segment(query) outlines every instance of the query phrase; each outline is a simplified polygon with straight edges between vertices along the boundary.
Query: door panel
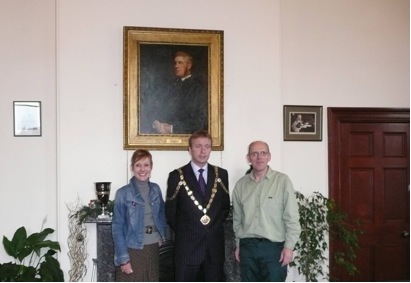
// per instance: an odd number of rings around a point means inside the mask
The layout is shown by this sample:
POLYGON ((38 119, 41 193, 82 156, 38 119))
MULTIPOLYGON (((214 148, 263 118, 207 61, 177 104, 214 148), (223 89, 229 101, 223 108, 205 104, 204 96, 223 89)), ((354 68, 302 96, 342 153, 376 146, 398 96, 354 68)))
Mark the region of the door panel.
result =
MULTIPOLYGON (((330 183, 329 194, 348 215, 348 221, 351 223, 358 218, 361 222, 365 233, 360 238, 360 249, 357 261, 357 266, 361 273, 352 279, 343 271, 337 269, 331 262, 331 276, 345 281, 388 281, 409 280, 409 238, 404 237, 404 231, 409 232, 409 110, 357 108, 329 108, 328 112, 329 126, 329 161, 330 183)), ((338 244, 331 242, 330 247, 331 254, 338 244)))

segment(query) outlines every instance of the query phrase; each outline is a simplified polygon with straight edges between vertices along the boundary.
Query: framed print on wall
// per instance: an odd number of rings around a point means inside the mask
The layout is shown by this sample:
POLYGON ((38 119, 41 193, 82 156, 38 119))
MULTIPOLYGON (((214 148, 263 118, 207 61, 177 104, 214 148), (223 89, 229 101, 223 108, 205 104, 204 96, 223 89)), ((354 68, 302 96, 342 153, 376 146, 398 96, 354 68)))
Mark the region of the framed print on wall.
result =
POLYGON ((284 105, 283 110, 284 118, 283 116, 284 128, 284 141, 322 141, 322 114, 323 106, 306 106, 288 105, 284 105))
POLYGON ((196 130, 205 129, 210 133, 213 141, 213 150, 223 150, 223 31, 211 30, 174 29, 135 27, 123 27, 124 75, 123 123, 124 149, 131 149, 142 148, 156 150, 186 150, 188 146, 188 138, 196 130))
POLYGON ((41 101, 13 101, 13 108, 14 136, 17 137, 38 136, 42 136, 41 115, 41 101))

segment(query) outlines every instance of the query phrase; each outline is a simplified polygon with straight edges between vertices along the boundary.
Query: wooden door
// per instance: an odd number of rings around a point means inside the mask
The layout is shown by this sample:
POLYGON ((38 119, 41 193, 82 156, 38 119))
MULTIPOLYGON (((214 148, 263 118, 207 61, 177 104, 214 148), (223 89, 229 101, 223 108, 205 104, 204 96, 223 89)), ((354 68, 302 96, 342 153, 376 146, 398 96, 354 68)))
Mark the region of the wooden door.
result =
MULTIPOLYGON (((331 277, 344 281, 410 281, 409 208, 409 109, 353 108, 328 108, 329 161, 329 197, 335 200, 348 215, 348 220, 351 224, 356 218, 361 221, 364 234, 360 238, 360 249, 356 263, 360 273, 353 278, 349 277, 346 272, 337 268, 330 261, 330 271, 331 277)), ((338 247, 338 243, 330 242, 330 255, 338 247)))

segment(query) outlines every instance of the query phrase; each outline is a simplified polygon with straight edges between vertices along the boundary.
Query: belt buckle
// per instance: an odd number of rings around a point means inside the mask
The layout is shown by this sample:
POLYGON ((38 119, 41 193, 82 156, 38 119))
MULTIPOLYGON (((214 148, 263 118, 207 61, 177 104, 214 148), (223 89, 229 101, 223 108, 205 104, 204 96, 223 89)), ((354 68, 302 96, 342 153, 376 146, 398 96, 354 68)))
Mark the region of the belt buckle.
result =
POLYGON ((148 234, 152 234, 153 230, 153 227, 151 226, 146 226, 145 229, 145 233, 148 234))

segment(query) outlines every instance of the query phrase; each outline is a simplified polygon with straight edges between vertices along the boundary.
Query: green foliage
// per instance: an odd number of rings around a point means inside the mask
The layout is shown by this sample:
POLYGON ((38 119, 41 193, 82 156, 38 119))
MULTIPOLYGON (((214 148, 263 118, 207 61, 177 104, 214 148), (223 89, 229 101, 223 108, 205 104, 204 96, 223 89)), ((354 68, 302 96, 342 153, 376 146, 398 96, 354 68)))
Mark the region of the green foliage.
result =
POLYGON ((64 275, 57 260, 53 256, 58 251, 60 251, 60 246, 58 242, 46 240, 47 236, 53 233, 55 231, 50 228, 46 228, 40 232, 31 234, 27 238, 27 233, 25 227, 22 226, 16 230, 11 241, 7 237, 3 236, 3 245, 6 253, 15 259, 15 262, 0 264, 0 281, 5 282, 39 282, 44 281, 64 282, 64 275), (44 248, 48 248, 47 252, 42 254, 44 248))
POLYGON ((321 193, 315 192, 311 197, 305 197, 301 192, 296 192, 297 201, 299 206, 300 220, 302 231, 298 242, 295 247, 296 255, 290 266, 296 266, 299 273, 303 275, 307 281, 315 282, 321 279, 329 280, 329 274, 325 272, 327 258, 326 253, 328 249, 328 237, 339 242, 341 250, 334 250, 333 258, 330 259, 338 266, 343 267, 351 276, 358 272, 354 263, 358 246, 358 237, 362 232, 349 226, 346 221, 346 214, 338 209, 334 200, 324 197, 321 193))
MULTIPOLYGON (((71 216, 77 218, 78 222, 79 225, 83 223, 86 219, 91 218, 96 218, 101 214, 102 210, 100 203, 96 200, 92 200, 87 206, 83 206, 71 216)), ((106 211, 110 214, 112 214, 114 203, 113 201, 109 200, 106 207, 106 211)))

